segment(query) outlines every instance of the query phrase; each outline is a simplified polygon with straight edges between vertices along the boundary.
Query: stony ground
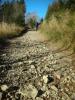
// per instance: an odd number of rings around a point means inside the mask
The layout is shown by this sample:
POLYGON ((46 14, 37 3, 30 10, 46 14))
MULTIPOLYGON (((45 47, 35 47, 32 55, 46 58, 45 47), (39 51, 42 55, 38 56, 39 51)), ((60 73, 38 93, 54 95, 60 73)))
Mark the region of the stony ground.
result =
POLYGON ((55 50, 56 47, 50 44, 50 42, 45 40, 39 33, 40 32, 29 32, 20 37, 16 38, 12 40, 9 40, 10 44, 10 45, 5 47, 2 51, 2 49, 0 49, 0 100, 75 100, 75 71, 74 64, 70 55, 72 53, 64 51, 59 51, 55 50))

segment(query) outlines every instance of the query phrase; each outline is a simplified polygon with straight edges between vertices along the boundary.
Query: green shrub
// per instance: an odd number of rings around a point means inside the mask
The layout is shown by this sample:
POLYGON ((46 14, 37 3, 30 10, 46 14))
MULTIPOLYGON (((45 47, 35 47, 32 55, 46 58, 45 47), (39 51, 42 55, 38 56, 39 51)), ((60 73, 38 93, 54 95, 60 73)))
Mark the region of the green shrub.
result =
POLYGON ((33 28, 35 27, 35 23, 36 21, 35 20, 31 18, 29 23, 32 29, 33 28))

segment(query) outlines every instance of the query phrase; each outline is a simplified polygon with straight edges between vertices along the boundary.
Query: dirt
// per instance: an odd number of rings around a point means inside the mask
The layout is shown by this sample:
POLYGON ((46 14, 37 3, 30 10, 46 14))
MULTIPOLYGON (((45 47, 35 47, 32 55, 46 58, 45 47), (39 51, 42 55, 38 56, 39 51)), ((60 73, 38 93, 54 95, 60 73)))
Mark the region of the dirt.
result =
POLYGON ((72 59, 73 55, 71 51, 68 49, 58 48, 58 46, 48 41, 46 37, 38 31, 30 31, 25 34, 24 35, 11 40, 8 40, 10 44, 2 49, 0 49, 0 100, 75 100, 75 75, 74 64, 74 60, 72 59))

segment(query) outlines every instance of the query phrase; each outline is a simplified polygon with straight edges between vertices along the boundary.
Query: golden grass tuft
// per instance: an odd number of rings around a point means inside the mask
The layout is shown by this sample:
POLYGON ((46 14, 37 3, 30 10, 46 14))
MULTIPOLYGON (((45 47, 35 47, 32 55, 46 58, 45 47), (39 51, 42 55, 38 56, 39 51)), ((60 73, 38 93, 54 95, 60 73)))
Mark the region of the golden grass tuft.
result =
POLYGON ((45 33, 46 33, 46 34, 50 40, 55 41, 55 42, 59 40, 59 41, 66 42, 64 41, 69 42, 70 42, 74 41, 75 33, 75 13, 72 13, 72 14, 68 11, 60 13, 56 16, 58 16, 58 18, 54 15, 51 16, 49 20, 50 21, 44 21, 42 25, 41 26, 41 31, 45 33))
POLYGON ((1 23, 0 24, 0 37, 15 36, 19 34, 19 32, 24 28, 17 26, 17 25, 13 23, 14 24, 8 24, 3 22, 1 23))
POLYGON ((61 46, 62 44, 64 48, 65 46, 65 48, 69 46, 70 44, 70 48, 75 52, 75 12, 63 11, 65 12, 59 12, 49 17, 51 18, 47 21, 45 20, 41 26, 40 30, 41 32, 42 33, 43 33, 47 36, 49 40, 56 43, 56 42, 61 44, 61 46))

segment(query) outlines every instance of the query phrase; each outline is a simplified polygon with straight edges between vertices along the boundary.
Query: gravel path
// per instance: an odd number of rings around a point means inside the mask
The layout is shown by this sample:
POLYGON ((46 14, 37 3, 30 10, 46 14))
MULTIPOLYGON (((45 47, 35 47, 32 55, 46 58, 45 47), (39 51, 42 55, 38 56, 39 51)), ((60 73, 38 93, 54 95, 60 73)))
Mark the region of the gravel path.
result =
POLYGON ((14 39, 9 41, 10 43, 9 47, 5 47, 5 48, 2 52, 2 54, 0 54, 0 100, 75 100, 75 74, 74 65, 72 62, 72 57, 71 57, 69 52, 64 51, 55 53, 55 48, 54 46, 50 44, 50 42, 46 40, 44 36, 43 36, 37 31, 29 31, 29 32, 20 37, 14 39))

